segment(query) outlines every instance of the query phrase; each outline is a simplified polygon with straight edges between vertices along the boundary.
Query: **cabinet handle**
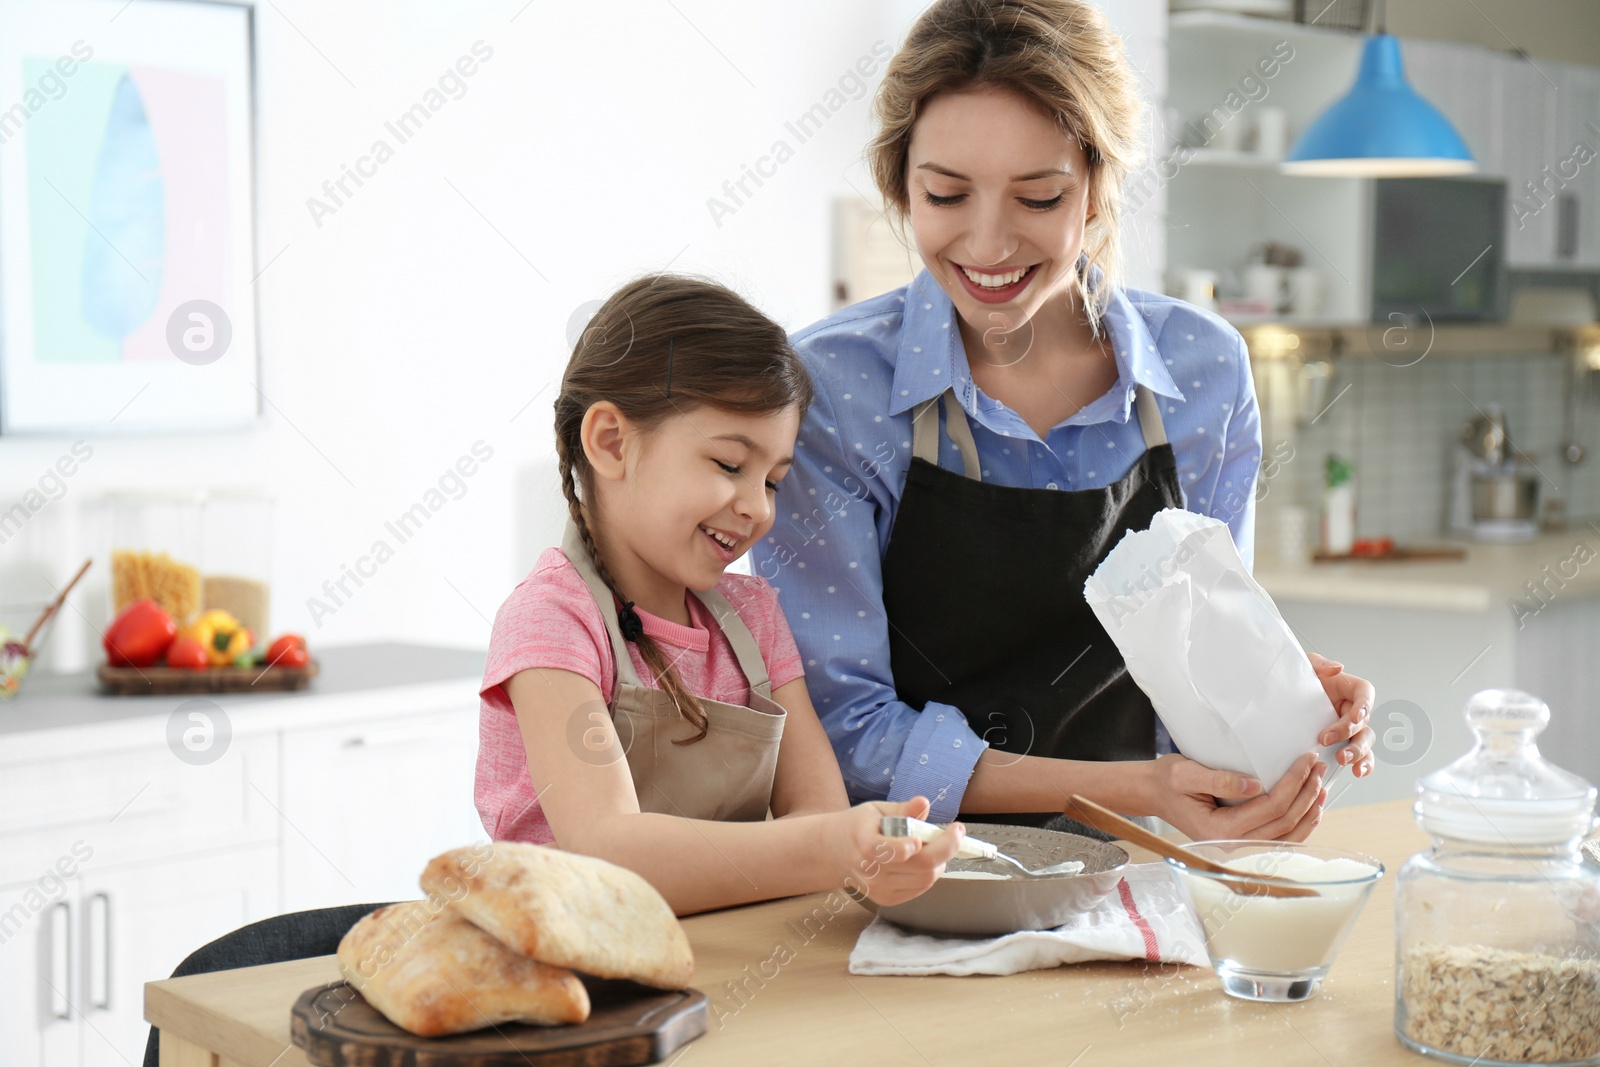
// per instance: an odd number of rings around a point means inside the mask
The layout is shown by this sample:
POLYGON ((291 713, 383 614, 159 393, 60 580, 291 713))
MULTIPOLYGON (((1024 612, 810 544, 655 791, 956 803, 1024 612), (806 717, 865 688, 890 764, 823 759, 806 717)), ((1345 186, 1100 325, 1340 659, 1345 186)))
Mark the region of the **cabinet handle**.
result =
POLYGON ((52 816, 28 822, 0 824, 0 833, 19 833, 94 822, 106 822, 123 814, 130 816, 146 816, 171 813, 188 806, 189 801, 180 796, 174 795, 158 798, 149 804, 137 807, 109 807, 96 811, 85 811, 52 816))
POLYGON ((346 749, 368 749, 439 741, 442 735, 440 730, 435 726, 372 731, 363 734, 347 737, 341 746, 346 749))
MULTIPOLYGON (((71 1020, 71 991, 74 985, 71 908, 67 902, 62 901, 52 905, 52 922, 58 912, 65 919, 60 925, 65 950, 64 954, 66 973, 65 981, 59 984, 52 982, 52 997, 59 996, 64 1006, 59 1010, 53 1010, 54 1000, 52 998, 52 1014, 55 1019, 71 1020)), ((56 979, 55 966, 55 952, 56 944, 55 931, 53 927, 50 945, 51 950, 50 977, 56 979)))
POLYGON ((1579 201, 1575 193, 1563 192, 1557 196, 1557 257, 1561 259, 1572 259, 1577 255, 1579 236, 1579 201))
POLYGON ((92 953, 93 939, 93 905, 99 901, 102 918, 101 929, 101 944, 103 995, 99 1000, 93 1000, 93 972, 89 974, 88 992, 91 999, 90 1008, 109 1011, 111 1007, 112 972, 111 965, 112 922, 109 895, 102 890, 89 897, 89 908, 85 911, 86 939, 92 953))

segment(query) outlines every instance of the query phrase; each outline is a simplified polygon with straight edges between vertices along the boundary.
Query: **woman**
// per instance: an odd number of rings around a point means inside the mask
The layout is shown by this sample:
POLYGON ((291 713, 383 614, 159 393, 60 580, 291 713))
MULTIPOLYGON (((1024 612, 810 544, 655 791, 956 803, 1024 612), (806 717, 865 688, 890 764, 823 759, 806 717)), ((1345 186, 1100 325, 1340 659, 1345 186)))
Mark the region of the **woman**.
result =
MULTIPOLYGON (((819 395, 802 424, 794 468, 778 499, 779 523, 752 556, 755 572, 776 584, 853 798, 933 797, 932 818, 1046 823, 1076 791, 1124 812, 1159 816, 1193 837, 1306 838, 1321 817, 1326 766, 1308 752, 1274 788, 1173 755, 1152 708, 1084 601, 1083 582, 1125 531, 1144 528, 1162 507, 1184 507, 1226 521, 1247 564, 1253 553, 1253 499, 1261 452, 1259 420, 1244 343, 1224 320, 1175 299, 1120 287, 1120 186, 1140 156, 1141 107, 1132 72, 1099 10, 1080 0, 939 0, 920 17, 887 71, 874 105, 880 129, 868 152, 875 179, 892 213, 909 228, 926 269, 907 287, 844 310, 792 338, 814 375, 819 395)), ((1373 686, 1315 655, 1311 660, 1341 719, 1320 741, 1352 740, 1341 756, 1359 777, 1371 772, 1373 686)))

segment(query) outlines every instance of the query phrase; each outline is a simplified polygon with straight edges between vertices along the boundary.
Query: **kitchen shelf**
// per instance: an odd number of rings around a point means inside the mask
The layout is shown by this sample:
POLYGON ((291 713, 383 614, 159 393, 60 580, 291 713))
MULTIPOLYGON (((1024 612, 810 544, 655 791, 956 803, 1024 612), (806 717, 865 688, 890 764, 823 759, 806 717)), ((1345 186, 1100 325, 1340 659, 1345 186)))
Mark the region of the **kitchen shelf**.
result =
POLYGON ((1246 168, 1267 170, 1276 172, 1279 168, 1282 160, 1276 157, 1266 157, 1254 152, 1196 148, 1191 150, 1187 165, 1246 168))
MULTIPOLYGON (((1382 359, 1395 364, 1408 363, 1411 359, 1494 356, 1516 357, 1574 353, 1582 345, 1596 343, 1595 331, 1545 325, 1495 323, 1483 324, 1437 323, 1432 326, 1431 345, 1423 344, 1424 357, 1383 352, 1383 335, 1392 327, 1385 323, 1351 323, 1311 326, 1280 318, 1274 322, 1236 323, 1253 359, 1318 358, 1382 359)), ((1428 336, 1429 325, 1426 321, 1415 325, 1418 341, 1428 336)))
POLYGON ((1347 319, 1338 319, 1323 317, 1299 319, 1272 314, 1235 314, 1221 313, 1223 318, 1241 331, 1254 327, 1273 327, 1290 331, 1324 330, 1348 328, 1361 329, 1365 324, 1353 323, 1347 319))
POLYGON ((1292 44, 1298 41, 1350 40, 1366 36, 1362 31, 1331 28, 1277 19, 1214 11, 1185 11, 1170 13, 1168 21, 1169 32, 1178 31, 1199 36, 1212 34, 1232 45, 1243 37, 1256 37, 1263 43, 1288 38, 1292 44))

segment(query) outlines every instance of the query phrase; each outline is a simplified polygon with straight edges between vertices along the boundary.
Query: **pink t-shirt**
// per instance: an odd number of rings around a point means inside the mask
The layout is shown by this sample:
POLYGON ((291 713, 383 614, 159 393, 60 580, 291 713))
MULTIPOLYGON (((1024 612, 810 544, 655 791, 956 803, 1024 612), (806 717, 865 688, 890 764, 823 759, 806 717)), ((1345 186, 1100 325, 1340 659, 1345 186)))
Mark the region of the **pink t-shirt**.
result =
MULTIPOLYGON (((614 654, 598 604, 580 574, 558 547, 543 552, 533 570, 501 605, 494 622, 481 689, 480 739, 474 800, 490 839, 552 844, 555 839, 537 799, 513 706, 502 684, 518 672, 529 668, 555 668, 579 674, 595 683, 608 705, 612 700, 615 677, 614 654)), ((752 693, 731 645, 711 613, 693 592, 685 594, 692 625, 686 627, 639 610, 645 631, 661 645, 685 689, 699 697, 748 706, 752 693)), ((716 585, 752 633, 767 668, 773 692, 804 674, 801 658, 772 587, 762 578, 729 572, 716 585)), ((654 676, 633 644, 627 646, 639 680, 655 689, 654 676)))

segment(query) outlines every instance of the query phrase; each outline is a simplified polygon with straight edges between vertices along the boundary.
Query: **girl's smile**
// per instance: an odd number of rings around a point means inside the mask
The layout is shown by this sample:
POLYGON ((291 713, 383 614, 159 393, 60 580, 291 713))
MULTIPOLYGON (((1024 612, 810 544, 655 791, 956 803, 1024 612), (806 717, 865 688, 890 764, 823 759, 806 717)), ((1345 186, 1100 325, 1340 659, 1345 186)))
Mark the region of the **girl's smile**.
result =
POLYGON ((723 561, 723 566, 732 563, 746 550, 753 539, 748 534, 735 535, 700 524, 698 528, 702 534, 706 535, 718 557, 723 561))

